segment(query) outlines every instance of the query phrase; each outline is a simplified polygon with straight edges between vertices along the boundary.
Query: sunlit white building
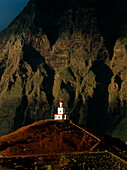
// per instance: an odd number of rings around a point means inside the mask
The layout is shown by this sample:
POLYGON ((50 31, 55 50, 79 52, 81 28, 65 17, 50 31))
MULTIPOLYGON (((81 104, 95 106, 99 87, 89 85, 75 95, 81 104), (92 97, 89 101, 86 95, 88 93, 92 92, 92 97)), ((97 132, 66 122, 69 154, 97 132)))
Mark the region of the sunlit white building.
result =
POLYGON ((65 114, 65 108, 63 108, 63 104, 62 100, 60 100, 59 105, 58 109, 57 107, 57 112, 59 113, 55 114, 54 115, 54 119, 57 120, 69 120, 69 118, 67 114, 65 114))

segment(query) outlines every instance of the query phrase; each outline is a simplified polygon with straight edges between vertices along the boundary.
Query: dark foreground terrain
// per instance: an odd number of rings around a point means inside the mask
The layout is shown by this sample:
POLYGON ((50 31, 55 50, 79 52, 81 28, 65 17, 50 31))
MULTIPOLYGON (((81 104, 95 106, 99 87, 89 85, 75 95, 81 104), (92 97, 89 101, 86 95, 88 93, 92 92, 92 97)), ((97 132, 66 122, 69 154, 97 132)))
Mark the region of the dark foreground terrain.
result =
POLYGON ((70 121, 66 122, 64 121, 46 120, 44 121, 40 121, 30 125, 23 127, 15 132, 4 136, 0 138, 0 169, 6 170, 17 169, 51 169, 85 169, 93 168, 98 169, 110 169, 112 166, 112 169, 126 169, 127 165, 127 147, 124 142, 114 138, 107 136, 98 135, 100 139, 86 130, 76 125, 70 121))
POLYGON ((50 155, 32 156, 28 157, 24 156, 18 157, 13 157, 1 158, 0 161, 0 168, 11 170, 9 169, 16 169, 20 170, 25 169, 32 169, 30 170, 36 169, 34 170, 41 169, 66 169, 68 170, 69 168, 73 169, 82 170, 83 168, 86 169, 84 170, 93 168, 98 169, 109 169, 111 168, 115 170, 119 169, 126 170, 127 168, 127 162, 124 161, 115 156, 110 153, 106 151, 107 152, 100 152, 82 153, 62 154, 54 155, 50 155))

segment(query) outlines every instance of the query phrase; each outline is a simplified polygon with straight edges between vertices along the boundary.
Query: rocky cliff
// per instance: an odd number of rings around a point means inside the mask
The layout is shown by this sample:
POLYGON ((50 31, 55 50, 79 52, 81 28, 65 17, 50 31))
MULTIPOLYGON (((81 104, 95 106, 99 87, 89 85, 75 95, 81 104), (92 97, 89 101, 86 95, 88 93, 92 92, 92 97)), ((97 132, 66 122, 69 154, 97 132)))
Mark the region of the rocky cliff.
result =
POLYGON ((42 119, 51 118, 56 111, 59 99, 63 100, 66 110, 74 122, 105 132, 112 134, 127 141, 127 129, 126 125, 127 119, 127 64, 126 13, 126 3, 118 1, 102 3, 98 0, 85 1, 57 1, 31 0, 21 14, 11 23, 9 27, 0 34, 0 121, 1 125, 0 130, 0 134, 3 135, 14 131, 23 126, 42 119))

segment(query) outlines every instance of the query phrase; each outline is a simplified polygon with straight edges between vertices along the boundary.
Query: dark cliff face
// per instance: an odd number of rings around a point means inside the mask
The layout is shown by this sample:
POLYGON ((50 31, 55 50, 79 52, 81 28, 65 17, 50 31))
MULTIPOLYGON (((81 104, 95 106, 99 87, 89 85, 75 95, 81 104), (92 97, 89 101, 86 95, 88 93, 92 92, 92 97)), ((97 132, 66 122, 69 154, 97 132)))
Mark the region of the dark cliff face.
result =
POLYGON ((127 79, 126 75, 127 69, 126 65, 127 61, 126 19, 125 2, 113 1, 115 2, 106 1, 104 5, 99 1, 55 1, 31 0, 21 14, 13 21, 9 27, 0 34, 0 109, 0 120, 2 127, 0 130, 1 135, 14 131, 20 127, 41 119, 52 118, 57 108, 59 99, 63 99, 64 105, 72 120, 76 123, 82 124, 105 132, 112 133, 117 136, 121 137, 120 131, 117 134, 119 127, 123 126, 122 135, 127 132, 123 122, 126 122, 127 84, 127 79))

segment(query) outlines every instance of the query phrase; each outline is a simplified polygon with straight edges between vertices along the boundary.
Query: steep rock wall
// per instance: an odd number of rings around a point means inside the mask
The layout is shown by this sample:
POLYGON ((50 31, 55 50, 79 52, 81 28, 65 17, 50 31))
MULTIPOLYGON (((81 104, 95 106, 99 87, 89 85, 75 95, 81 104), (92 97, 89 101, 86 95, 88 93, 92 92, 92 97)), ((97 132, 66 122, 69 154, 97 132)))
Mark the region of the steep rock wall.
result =
MULTIPOLYGON (((106 10, 108 6, 104 6, 98 1, 85 2, 85 3, 75 1, 72 3, 65 2, 62 6, 57 0, 56 6, 53 2, 51 4, 38 0, 39 1, 31 0, 21 14, 13 21, 9 27, 0 34, 0 119, 1 125, 0 134, 3 135, 13 131, 24 125, 26 125, 41 119, 52 118, 57 108, 59 99, 63 99, 66 110, 74 122, 105 132, 110 133, 117 131, 116 127, 120 124, 120 122, 126 119, 126 108, 127 102, 126 83, 127 79, 126 74, 127 70, 126 61, 127 57, 126 50, 126 34, 121 34, 122 27, 126 33, 126 23, 123 16, 124 11, 122 6, 119 8, 119 2, 116 3, 114 9, 112 3, 108 3, 110 7, 108 11, 106 10), (122 13, 118 13, 118 9, 122 11, 122 13)), ((120 131, 116 136, 121 138, 120 131)), ((124 130, 123 134, 127 131, 124 130)))

